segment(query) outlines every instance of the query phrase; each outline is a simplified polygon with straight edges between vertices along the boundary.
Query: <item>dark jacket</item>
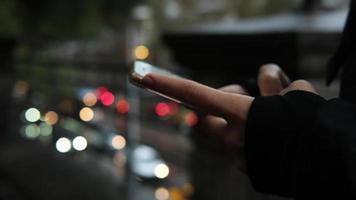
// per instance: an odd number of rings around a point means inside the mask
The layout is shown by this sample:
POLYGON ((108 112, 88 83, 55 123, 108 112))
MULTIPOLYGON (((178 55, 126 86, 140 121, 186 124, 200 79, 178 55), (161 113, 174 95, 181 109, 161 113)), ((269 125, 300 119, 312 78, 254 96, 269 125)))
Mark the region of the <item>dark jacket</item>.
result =
POLYGON ((254 101, 248 116, 246 131, 246 152, 247 170, 252 183, 256 190, 261 192, 291 197, 298 199, 356 199, 356 48, 356 1, 352 0, 350 12, 347 21, 339 50, 331 60, 328 73, 328 82, 330 83, 340 69, 342 69, 340 98, 326 100, 319 96, 308 92, 298 91, 290 92, 283 96, 257 97, 254 101))

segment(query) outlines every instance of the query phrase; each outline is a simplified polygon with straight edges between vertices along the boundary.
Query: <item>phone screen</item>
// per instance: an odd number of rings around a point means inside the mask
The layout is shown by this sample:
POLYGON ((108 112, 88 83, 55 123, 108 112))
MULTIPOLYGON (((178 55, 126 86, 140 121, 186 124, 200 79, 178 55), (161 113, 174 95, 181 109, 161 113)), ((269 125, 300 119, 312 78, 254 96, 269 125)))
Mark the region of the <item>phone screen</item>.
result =
POLYGON ((151 89, 145 88, 141 83, 144 76, 150 73, 154 73, 167 76, 172 76, 179 77, 179 76, 167 70, 161 69, 150 64, 145 62, 139 61, 135 61, 130 68, 130 75, 129 79, 131 83, 139 87, 144 88, 153 93, 173 101, 182 104, 182 102, 174 98, 160 93, 151 89))

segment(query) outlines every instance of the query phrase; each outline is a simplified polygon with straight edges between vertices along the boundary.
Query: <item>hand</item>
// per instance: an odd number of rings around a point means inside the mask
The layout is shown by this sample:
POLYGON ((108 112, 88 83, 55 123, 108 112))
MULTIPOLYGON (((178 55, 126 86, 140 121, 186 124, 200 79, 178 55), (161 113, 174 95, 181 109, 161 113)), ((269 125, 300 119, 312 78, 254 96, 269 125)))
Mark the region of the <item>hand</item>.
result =
POLYGON ((154 74, 148 74, 143 78, 142 83, 145 87, 156 91, 179 100, 191 106, 208 116, 218 117, 211 120, 211 124, 209 124, 209 128, 215 132, 224 135, 234 135, 234 147, 237 149, 242 149, 244 141, 244 129, 246 118, 252 102, 254 98, 246 95, 236 94, 215 89, 190 80, 175 77, 171 77, 154 74))
MULTIPOLYGON (((241 134, 243 134, 244 133, 239 133, 236 131, 243 131, 235 129, 238 128, 230 125, 224 118, 214 116, 214 115, 207 114, 205 115, 201 115, 200 120, 200 126, 204 133, 211 135, 218 139, 219 141, 223 143, 225 147, 224 149, 226 149, 231 152, 231 150, 236 150, 236 146, 240 146, 239 145, 241 138, 241 134)), ((228 93, 244 95, 249 95, 247 91, 241 86, 236 84, 232 85, 228 85, 218 89, 221 91, 228 92, 228 93)))
MULTIPOLYGON (((247 92, 238 85, 222 88, 221 91, 217 90, 190 80, 175 77, 171 77, 154 74, 147 74, 141 83, 148 88, 152 89, 171 97, 178 99, 183 102, 194 107, 198 110, 212 116, 219 117, 233 124, 240 124, 245 121, 250 107, 253 100, 253 97, 248 96, 247 92)), ((262 96, 269 96, 278 94, 282 95, 290 91, 297 90, 302 90, 317 93, 310 83, 304 80, 298 80, 290 83, 289 79, 281 69, 276 64, 266 64, 260 68, 258 76, 258 86, 262 96)), ((225 127, 220 122, 218 126, 214 123, 208 126, 213 130, 222 129, 225 127)))
MULTIPOLYGON (((302 90, 311 92, 316 93, 316 92, 312 85, 308 82, 304 80, 298 80, 291 83, 289 77, 282 71, 280 67, 274 64, 267 64, 260 67, 258 78, 258 85, 260 92, 262 96, 283 95, 289 91, 298 90, 302 90)), ((211 115, 206 115, 201 118, 201 126, 204 128, 205 132, 213 135, 217 135, 225 144, 228 149, 232 149, 236 148, 237 144, 240 140, 238 136, 242 134, 237 133, 234 127, 230 127, 228 123, 225 119, 211 115)), ((243 95, 249 95, 245 89, 239 85, 229 85, 218 89, 222 91, 243 95)))
MULTIPOLYGON (((205 114, 204 124, 209 132, 218 135, 225 143, 228 147, 239 153, 241 164, 240 169, 245 170, 243 155, 244 150, 245 124, 248 113, 254 98, 248 95, 244 89, 237 85, 225 87, 220 90, 214 89, 190 80, 175 77, 171 77, 154 74, 148 74, 143 78, 142 83, 145 87, 156 91, 179 100, 187 104, 192 106, 199 111, 205 114)), ((297 90, 302 90, 317 93, 310 83, 304 80, 300 80, 290 83, 288 78, 277 65, 269 64, 261 67, 258 76, 258 84, 260 91, 263 96, 278 95, 282 95, 290 91, 297 90)))

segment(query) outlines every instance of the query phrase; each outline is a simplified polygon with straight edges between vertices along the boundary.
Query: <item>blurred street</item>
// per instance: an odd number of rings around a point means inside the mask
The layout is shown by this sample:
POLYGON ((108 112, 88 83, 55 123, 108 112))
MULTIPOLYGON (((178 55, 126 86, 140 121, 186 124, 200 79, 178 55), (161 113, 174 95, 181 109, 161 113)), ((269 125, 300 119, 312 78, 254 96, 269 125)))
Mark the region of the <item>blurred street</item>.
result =
POLYGON ((77 1, 41 0, 32 1, 4 0, 0 5, 0 114, 0 199, 6 200, 41 199, 132 200, 230 200, 234 199, 251 200, 280 200, 284 198, 259 193, 254 190, 247 176, 238 169, 239 162, 235 153, 226 151, 224 144, 213 134, 208 134, 200 124, 202 114, 196 111, 135 86, 129 82, 130 69, 134 61, 142 61, 215 88, 231 84, 240 84, 253 96, 259 96, 256 75, 260 66, 267 63, 277 63, 293 79, 305 78, 314 84, 320 95, 327 99, 335 97, 339 94, 339 81, 329 87, 325 86, 326 63, 337 47, 347 12, 347 0, 300 1, 296 0, 203 0, 191 1, 169 0, 104 0, 77 1))

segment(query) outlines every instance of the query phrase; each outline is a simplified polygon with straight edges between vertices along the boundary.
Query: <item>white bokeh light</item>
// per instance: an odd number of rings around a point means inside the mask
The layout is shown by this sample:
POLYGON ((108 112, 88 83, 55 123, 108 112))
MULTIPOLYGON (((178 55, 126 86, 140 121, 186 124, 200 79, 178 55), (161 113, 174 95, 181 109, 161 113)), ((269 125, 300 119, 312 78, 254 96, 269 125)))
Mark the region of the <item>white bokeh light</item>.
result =
POLYGON ((165 164, 160 164, 156 166, 154 170, 154 173, 157 178, 162 179, 166 178, 169 174, 169 169, 167 165, 165 164))
POLYGON ((56 148, 59 152, 64 153, 68 152, 71 148, 71 142, 68 138, 63 137, 59 139, 58 139, 56 143, 56 148))
POLYGON ((30 122, 35 122, 39 120, 41 116, 40 111, 38 109, 34 108, 28 108, 30 109, 26 110, 25 115, 25 119, 30 122))
POLYGON ((87 140, 82 136, 78 136, 74 138, 73 143, 73 148, 78 151, 82 151, 86 149, 87 145, 87 140))

